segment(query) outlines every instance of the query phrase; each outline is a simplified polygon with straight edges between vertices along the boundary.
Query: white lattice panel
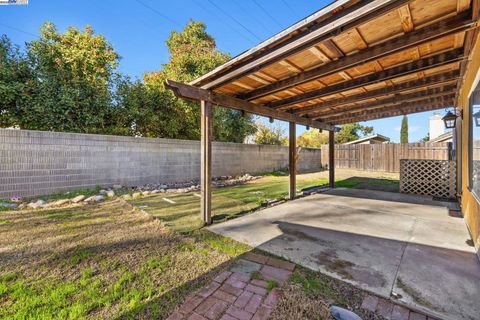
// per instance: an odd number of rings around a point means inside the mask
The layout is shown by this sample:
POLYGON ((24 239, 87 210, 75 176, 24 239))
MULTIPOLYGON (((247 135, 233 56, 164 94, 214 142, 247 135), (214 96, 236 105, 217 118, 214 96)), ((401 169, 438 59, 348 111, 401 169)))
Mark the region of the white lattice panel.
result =
POLYGON ((456 195, 456 165, 455 161, 441 160, 420 160, 400 159, 400 192, 405 193, 427 195, 441 197, 454 198, 456 195))

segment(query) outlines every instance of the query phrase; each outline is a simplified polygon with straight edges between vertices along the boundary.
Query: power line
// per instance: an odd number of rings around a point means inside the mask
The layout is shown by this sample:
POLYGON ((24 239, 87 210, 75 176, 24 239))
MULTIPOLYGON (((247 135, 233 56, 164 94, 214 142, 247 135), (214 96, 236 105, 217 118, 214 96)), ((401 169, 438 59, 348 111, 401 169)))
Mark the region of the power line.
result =
POLYGON ((159 11, 140 0, 135 0, 135 1, 151 11, 155 13, 164 19, 179 27, 182 27, 180 23, 174 20, 163 14, 159 11))
POLYGON ((292 6, 290 6, 286 0, 281 0, 288 9, 292 12, 296 12, 296 8, 295 10, 292 6))
POLYGON ((250 34, 256 38, 257 40, 261 41, 263 40, 259 37, 244 25, 227 12, 210 0, 207 1, 225 15, 231 19, 239 25, 250 34))
MULTIPOLYGON (((224 21, 227 26, 233 31, 246 40, 251 43, 254 44, 257 42, 253 40, 249 37, 248 37, 241 32, 239 31, 230 24, 229 21, 221 17, 219 18, 224 21)), ((204 6, 203 6, 202 2, 200 2, 196 0, 192 0, 196 5, 206 12, 206 13, 211 14, 211 11, 204 6)))
POLYGON ((266 30, 267 30, 268 33, 272 33, 275 31, 273 31, 264 24, 261 20, 262 19, 258 19, 251 14, 251 12, 250 12, 241 5, 241 1, 234 1, 234 2, 240 9, 254 20, 266 30))
POLYGON ((36 37, 38 36, 30 32, 26 31, 23 30, 18 28, 7 25, 3 23, 0 23, 1 26, 14 30, 18 32, 22 33, 35 37, 36 37))
POLYGON ((268 16, 281 28, 282 28, 282 26, 275 17, 270 14, 266 9, 255 0, 252 1, 268 16))

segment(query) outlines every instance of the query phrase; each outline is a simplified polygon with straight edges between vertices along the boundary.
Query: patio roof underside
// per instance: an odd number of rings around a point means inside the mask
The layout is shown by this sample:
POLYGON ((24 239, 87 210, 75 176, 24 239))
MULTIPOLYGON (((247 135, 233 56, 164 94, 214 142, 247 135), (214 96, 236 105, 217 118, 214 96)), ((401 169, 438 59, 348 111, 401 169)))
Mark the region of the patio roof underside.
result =
MULTIPOLYGON (((478 0, 375 0, 371 1, 349 0, 336 2, 190 83, 190 86, 220 98, 211 102, 221 105, 251 112, 252 108, 242 109, 245 104, 263 112, 252 112, 264 115, 284 115, 288 117, 272 117, 301 123, 324 129, 331 130, 334 125, 394 116, 449 107, 456 104, 457 94, 462 84, 462 77, 468 62, 468 54, 473 45, 478 23, 478 0)), ((189 97, 178 90, 172 81, 168 85, 180 96, 189 97)))

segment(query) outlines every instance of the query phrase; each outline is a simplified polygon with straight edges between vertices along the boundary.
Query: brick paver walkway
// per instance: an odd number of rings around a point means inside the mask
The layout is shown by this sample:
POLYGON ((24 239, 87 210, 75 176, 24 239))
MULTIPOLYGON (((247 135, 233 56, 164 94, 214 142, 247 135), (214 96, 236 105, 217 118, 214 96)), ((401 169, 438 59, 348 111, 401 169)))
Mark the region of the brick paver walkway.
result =
POLYGON ((386 319, 395 320, 436 320, 435 318, 429 317, 423 314, 418 313, 405 307, 395 304, 390 301, 371 295, 366 295, 363 300, 362 304, 362 308, 371 311, 380 315, 386 319))
POLYGON ((261 320, 268 319, 281 294, 281 287, 288 279, 296 265, 289 262, 253 253, 246 253, 234 266, 216 276, 213 281, 198 291, 194 296, 190 298, 175 312, 167 320, 218 320, 261 320), (268 292, 268 281, 279 285, 268 292))

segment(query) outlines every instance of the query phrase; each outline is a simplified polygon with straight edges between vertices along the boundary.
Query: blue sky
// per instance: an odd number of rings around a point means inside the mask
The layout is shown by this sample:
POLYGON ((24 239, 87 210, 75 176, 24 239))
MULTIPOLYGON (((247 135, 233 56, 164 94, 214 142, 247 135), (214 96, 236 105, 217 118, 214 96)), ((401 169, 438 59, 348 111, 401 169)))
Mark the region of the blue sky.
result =
MULTIPOLYGON (((162 63, 168 62, 168 54, 165 42, 171 30, 180 30, 191 19, 205 22, 209 32, 216 39, 218 48, 233 55, 237 55, 331 2, 323 0, 314 1, 308 0, 181 0, 174 1, 132 0, 94 0, 72 1, 31 0, 27 6, 0 6, 0 34, 7 34, 15 44, 22 44, 35 38, 42 23, 51 21, 61 30, 65 30, 69 25, 83 29, 88 23, 98 33, 105 35, 122 58, 120 62, 120 71, 134 77, 141 77, 144 72, 159 69, 162 63)), ((401 116, 362 123, 374 126, 375 132, 390 137, 395 141, 399 141, 399 132, 401 116)), ((424 137, 428 131, 428 118, 432 112, 409 115, 409 136, 412 143, 424 137)), ((305 130, 303 126, 298 126, 297 130, 300 135, 305 130)))

